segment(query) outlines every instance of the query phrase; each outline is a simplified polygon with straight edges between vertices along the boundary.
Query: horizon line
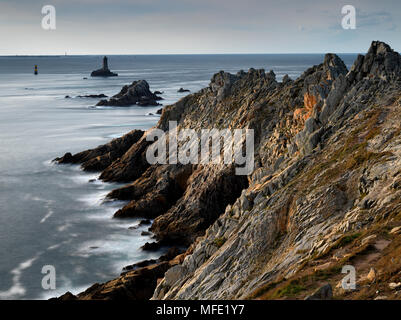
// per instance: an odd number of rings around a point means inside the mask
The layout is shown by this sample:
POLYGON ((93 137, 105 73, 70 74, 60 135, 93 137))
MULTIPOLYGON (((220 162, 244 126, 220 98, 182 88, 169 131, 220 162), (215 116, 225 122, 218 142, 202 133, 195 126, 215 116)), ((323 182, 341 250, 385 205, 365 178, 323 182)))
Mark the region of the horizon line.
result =
POLYGON ((77 54, 16 54, 6 54, 4 55, 0 54, 0 57, 55 57, 78 56, 162 56, 183 55, 181 56, 188 55, 220 55, 295 55, 304 54, 306 55, 327 54, 331 53, 336 54, 364 54, 360 52, 299 52, 295 53, 291 52, 283 52, 281 53, 126 53, 122 54, 116 53, 77 54))

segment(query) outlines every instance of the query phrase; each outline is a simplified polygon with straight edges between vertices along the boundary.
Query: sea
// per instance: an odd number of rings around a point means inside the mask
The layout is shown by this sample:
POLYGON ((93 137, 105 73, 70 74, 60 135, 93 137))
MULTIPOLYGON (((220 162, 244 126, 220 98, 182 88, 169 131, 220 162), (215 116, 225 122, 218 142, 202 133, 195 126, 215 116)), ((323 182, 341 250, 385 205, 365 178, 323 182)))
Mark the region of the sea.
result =
MULTIPOLYGON (((105 143, 134 129, 148 129, 155 125, 160 117, 155 112, 161 107, 95 107, 99 99, 77 97, 81 95, 98 94, 115 95, 125 85, 141 79, 147 80, 152 91, 163 91, 161 103, 165 106, 176 102, 186 94, 176 92, 181 87, 195 92, 207 86, 215 73, 221 70, 234 73, 251 68, 273 70, 280 81, 286 73, 294 80, 306 69, 323 61, 324 54, 229 54, 220 55, 113 55, 109 57, 109 68, 120 76, 109 78, 90 78, 90 71, 100 68, 103 56, 0 56, 0 299, 47 299, 58 296, 68 291, 76 294, 95 284, 107 281, 119 276, 124 266, 148 259, 159 257, 166 249, 151 253, 142 251, 140 247, 147 242, 152 242, 151 236, 140 236, 149 226, 137 227, 141 219, 113 219, 113 214, 126 203, 119 201, 104 201, 108 192, 123 185, 98 181, 99 173, 84 173, 78 165, 56 165, 52 160, 69 152, 76 153, 105 143), (48 286, 49 265, 55 276, 55 287, 48 286), (33 73, 35 64, 38 66, 39 75, 33 73)), ((356 54, 339 54, 349 68, 356 58, 356 54)))

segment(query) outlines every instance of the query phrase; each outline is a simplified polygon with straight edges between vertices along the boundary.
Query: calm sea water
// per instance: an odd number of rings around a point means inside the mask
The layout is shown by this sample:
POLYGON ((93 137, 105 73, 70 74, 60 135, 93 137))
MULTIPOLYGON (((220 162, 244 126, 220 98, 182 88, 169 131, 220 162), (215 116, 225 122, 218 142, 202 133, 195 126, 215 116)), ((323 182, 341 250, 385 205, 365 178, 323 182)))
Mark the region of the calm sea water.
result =
MULTIPOLYGON (((96 179, 99 175, 83 173, 78 166, 61 166, 52 164, 51 160, 69 151, 74 153, 102 144, 133 129, 148 129, 157 123, 159 117, 154 115, 158 107, 92 108, 99 100, 87 98, 75 98, 79 95, 104 93, 110 96, 118 92, 122 86, 138 79, 146 79, 153 90, 163 91, 164 105, 175 102, 183 95, 176 92, 181 87, 195 91, 207 86, 212 75, 220 70, 235 72, 241 69, 258 68, 273 69, 280 80, 285 73, 296 79, 307 67, 323 62, 323 55, 190 55, 138 56, 109 56, 109 65, 112 70, 119 73, 119 77, 106 79, 89 77, 90 72, 100 66, 101 56, 22 57, 0 57, 0 299, 44 299, 62 294, 67 291, 77 293, 95 283, 105 281, 118 276, 123 266, 146 259, 158 257, 161 252, 151 254, 140 251, 139 247, 151 239, 140 235, 145 227, 134 230, 128 228, 137 224, 140 219, 124 220, 111 219, 113 214, 124 202, 106 203, 102 201, 108 192, 120 185, 103 183, 96 179), (46 264, 56 267, 57 289, 53 291, 45 291, 41 285, 43 275, 41 271, 46 264), (36 63, 39 68, 39 76, 33 76, 33 68, 36 63), (65 99, 66 94, 74 98, 65 99)), ((349 67, 357 55, 341 55, 349 67)))

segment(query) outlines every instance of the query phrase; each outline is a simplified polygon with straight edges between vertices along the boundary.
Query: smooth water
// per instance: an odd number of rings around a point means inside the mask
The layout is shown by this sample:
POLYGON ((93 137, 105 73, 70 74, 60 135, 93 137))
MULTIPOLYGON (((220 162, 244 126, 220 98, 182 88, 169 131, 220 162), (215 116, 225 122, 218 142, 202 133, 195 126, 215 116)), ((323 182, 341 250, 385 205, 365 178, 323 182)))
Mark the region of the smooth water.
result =
MULTIPOLYGON (((176 92, 181 87, 195 91, 207 86, 212 75, 221 70, 236 72, 242 69, 256 68, 273 69, 280 80, 286 72, 293 78, 298 77, 307 67, 323 62, 323 55, 180 55, 148 56, 109 56, 109 66, 112 71, 119 73, 119 77, 105 79, 88 77, 91 71, 100 67, 101 56, 20 57, 0 57, 0 299, 41 299, 53 297, 69 291, 77 293, 95 283, 109 280, 119 275, 123 266, 143 260, 160 256, 161 252, 147 254, 138 248, 151 238, 139 235, 147 226, 134 230, 128 228, 139 223, 140 219, 120 220, 112 219, 113 214, 124 202, 103 202, 105 194, 120 185, 104 183, 96 179, 99 174, 88 174, 81 171, 78 166, 54 165, 51 160, 69 151, 73 153, 95 147, 134 129, 148 129, 157 123, 159 116, 153 115, 160 107, 110 107, 92 108, 99 100, 88 98, 75 98, 79 95, 104 93, 109 96, 118 92, 122 86, 138 79, 148 80, 152 90, 164 91, 164 106, 176 101, 184 95, 176 92), (50 264, 56 268, 57 289, 48 291, 42 289, 42 267, 50 264), (33 68, 36 63, 39 69, 39 76, 33 76, 33 68), (67 94, 73 99, 64 99, 67 94)), ((342 55, 348 67, 353 63, 356 55, 342 55)))

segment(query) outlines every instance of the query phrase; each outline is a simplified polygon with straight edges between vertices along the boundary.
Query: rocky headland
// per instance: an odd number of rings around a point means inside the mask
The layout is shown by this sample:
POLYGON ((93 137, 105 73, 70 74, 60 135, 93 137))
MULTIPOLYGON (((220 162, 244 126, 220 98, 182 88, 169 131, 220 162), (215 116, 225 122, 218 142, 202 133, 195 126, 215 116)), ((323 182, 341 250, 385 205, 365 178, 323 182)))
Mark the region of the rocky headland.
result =
POLYGON ((114 214, 116 218, 141 217, 154 220, 150 229, 158 244, 186 247, 186 251, 171 250, 167 257, 125 269, 121 276, 103 284, 96 284, 84 292, 74 296, 68 293, 61 299, 367 299, 400 299, 401 284, 401 56, 384 43, 375 40, 366 55, 359 55, 350 71, 336 54, 327 54, 321 64, 311 67, 295 80, 286 77, 279 83, 273 71, 255 70, 241 71, 234 75, 222 71, 214 75, 208 87, 187 96, 164 109, 156 127, 166 131, 170 120, 178 121, 178 129, 245 128, 253 129, 255 134, 255 170, 250 176, 238 176, 231 165, 150 165, 144 156, 151 143, 145 139, 149 132, 134 131, 103 146, 74 155, 68 154, 57 160, 61 163, 80 163, 83 169, 101 171, 101 180, 127 182, 126 186, 110 192, 109 199, 129 200, 127 205, 114 214), (356 290, 344 290, 340 283, 344 275, 340 272, 345 264, 356 268, 356 290))

